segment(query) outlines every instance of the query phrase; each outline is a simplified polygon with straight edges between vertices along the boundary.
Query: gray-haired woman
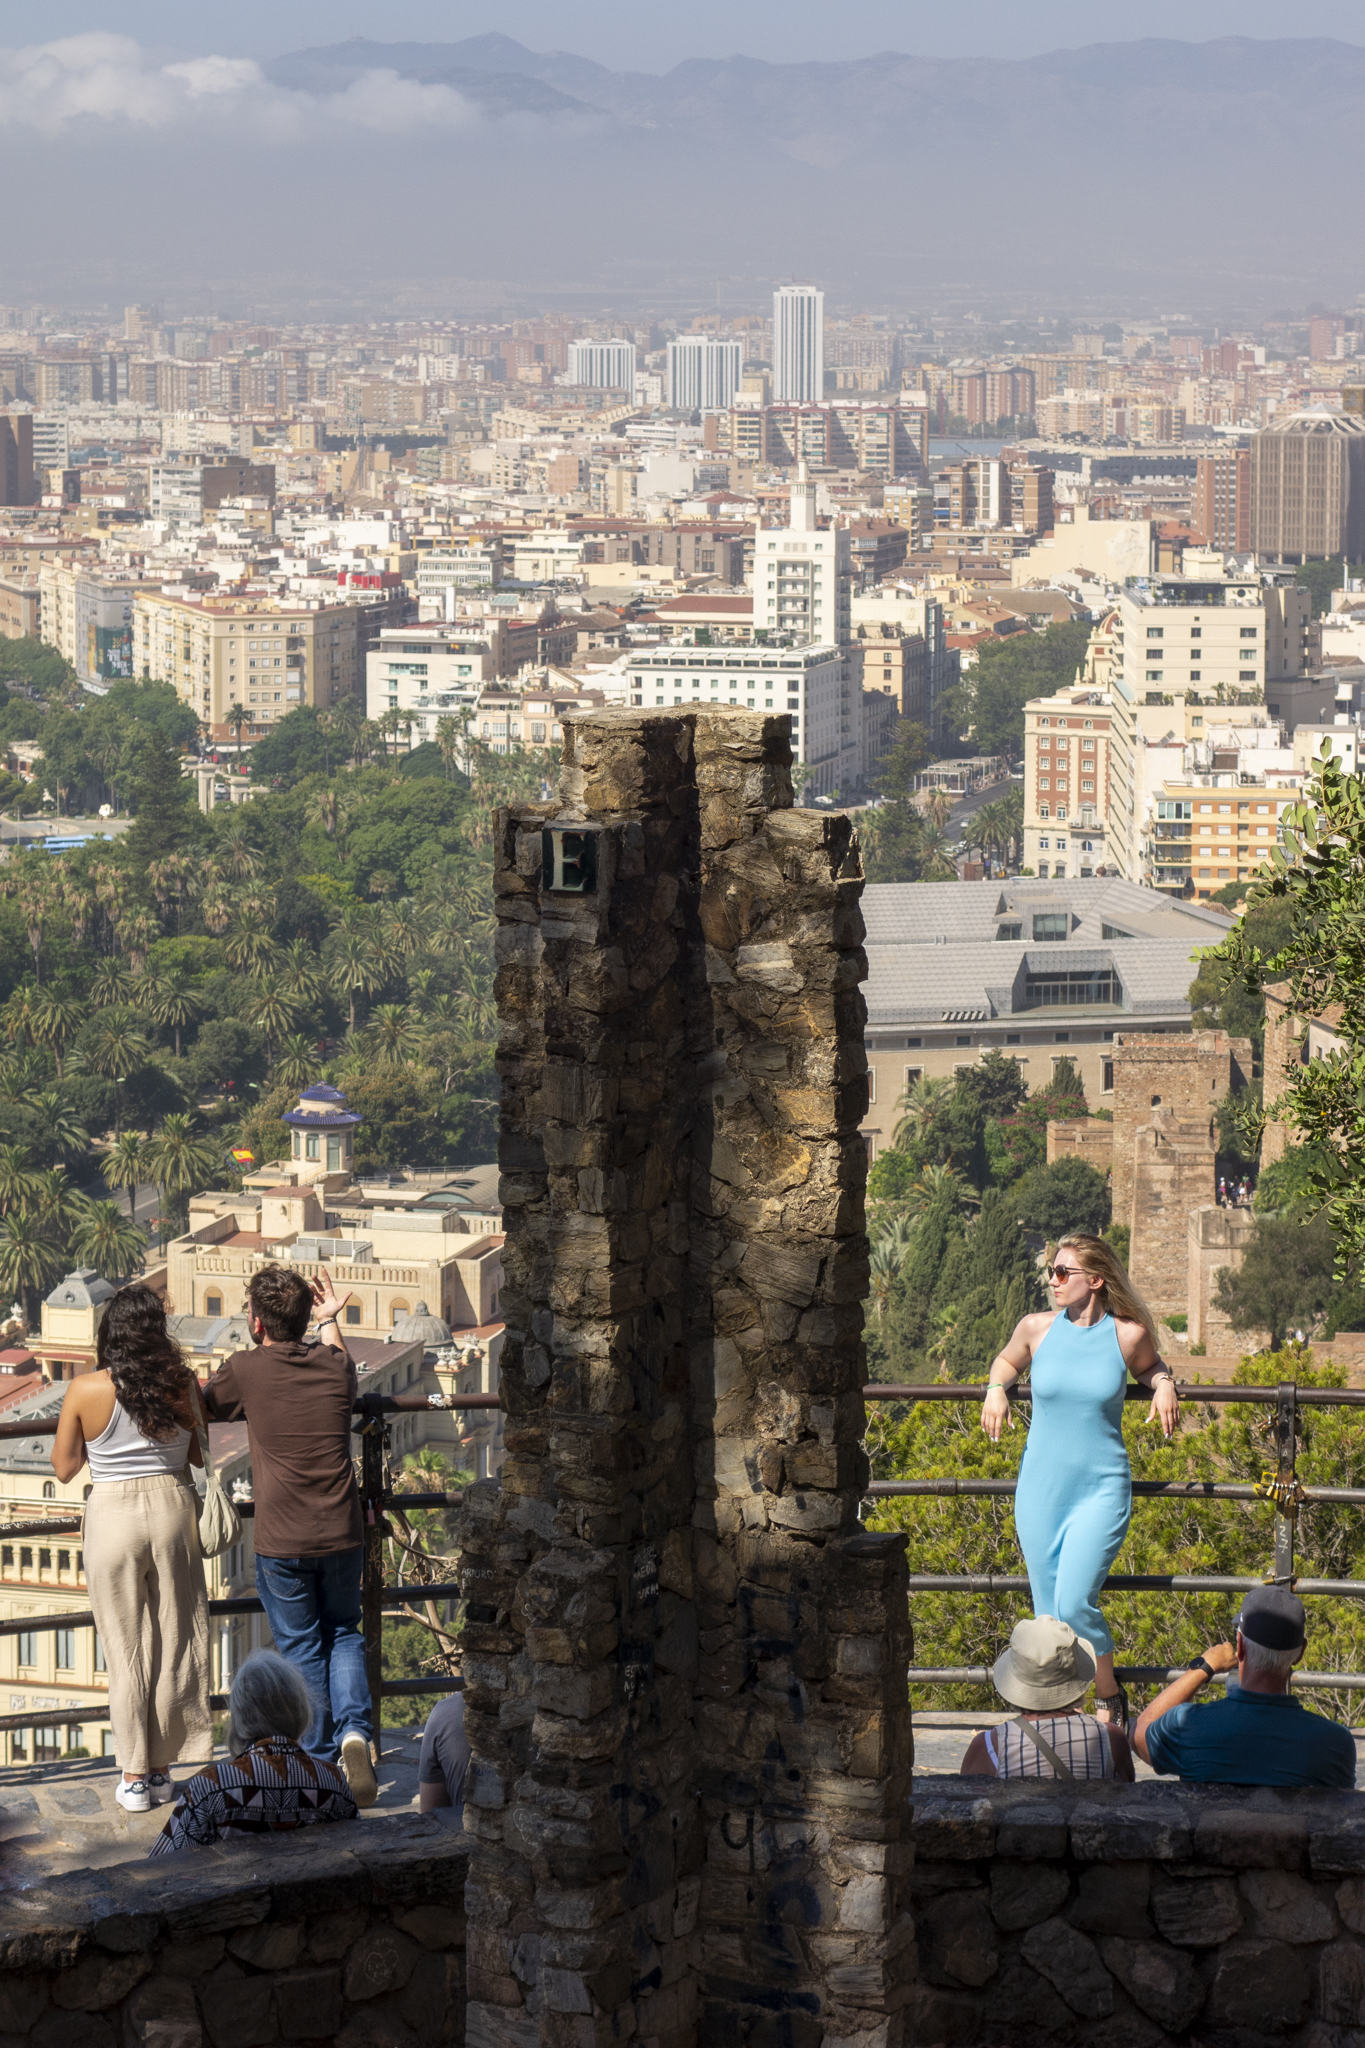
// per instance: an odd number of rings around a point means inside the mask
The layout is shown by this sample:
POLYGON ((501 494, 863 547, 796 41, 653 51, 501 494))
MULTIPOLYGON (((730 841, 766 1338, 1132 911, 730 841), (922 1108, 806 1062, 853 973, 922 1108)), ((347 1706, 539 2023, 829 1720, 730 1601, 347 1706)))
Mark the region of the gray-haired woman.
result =
POLYGON ((300 1744, 313 1716, 312 1702, 301 1674, 274 1651, 262 1650, 249 1655, 240 1668, 230 1690, 229 1760, 209 1766, 186 1783, 149 1855, 170 1854, 188 1845, 207 1846, 221 1839, 357 1818, 357 1807, 341 1769, 307 1753, 300 1744))

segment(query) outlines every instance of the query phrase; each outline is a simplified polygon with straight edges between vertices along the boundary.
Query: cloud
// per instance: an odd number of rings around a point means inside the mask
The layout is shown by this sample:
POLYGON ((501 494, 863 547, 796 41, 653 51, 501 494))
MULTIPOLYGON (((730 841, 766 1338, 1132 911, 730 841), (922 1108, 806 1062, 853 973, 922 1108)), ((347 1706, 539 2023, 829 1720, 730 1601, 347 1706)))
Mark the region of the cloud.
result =
POLYGON ((0 52, 0 133, 30 130, 56 137, 70 130, 164 130, 222 119, 276 141, 313 141, 344 127, 392 135, 464 127, 478 119, 477 110, 453 88, 405 80, 393 71, 369 71, 340 92, 326 95, 289 90, 273 84, 254 61, 210 54, 179 63, 157 64, 132 37, 94 33, 0 52))

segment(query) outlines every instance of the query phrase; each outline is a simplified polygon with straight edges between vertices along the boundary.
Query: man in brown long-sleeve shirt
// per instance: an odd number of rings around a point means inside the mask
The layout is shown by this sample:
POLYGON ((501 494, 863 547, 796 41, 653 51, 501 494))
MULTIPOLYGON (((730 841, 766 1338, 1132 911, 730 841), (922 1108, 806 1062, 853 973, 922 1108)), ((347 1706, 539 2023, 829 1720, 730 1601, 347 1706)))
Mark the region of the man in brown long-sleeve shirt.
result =
POLYGON ((298 1272, 269 1265, 255 1274, 248 1290, 249 1323, 256 1348, 232 1355, 204 1389, 208 1413, 216 1420, 246 1419, 254 1476, 256 1585, 277 1650, 300 1669, 314 1702, 314 1718, 302 1744, 310 1754, 340 1763, 358 1805, 371 1805, 378 1794, 370 1752, 373 1729, 361 1623, 362 1521, 349 1441, 358 1380, 341 1335, 339 1300, 326 1273, 310 1285, 298 1272), (320 1342, 309 1346, 303 1341, 312 1312, 317 1311, 320 1342))

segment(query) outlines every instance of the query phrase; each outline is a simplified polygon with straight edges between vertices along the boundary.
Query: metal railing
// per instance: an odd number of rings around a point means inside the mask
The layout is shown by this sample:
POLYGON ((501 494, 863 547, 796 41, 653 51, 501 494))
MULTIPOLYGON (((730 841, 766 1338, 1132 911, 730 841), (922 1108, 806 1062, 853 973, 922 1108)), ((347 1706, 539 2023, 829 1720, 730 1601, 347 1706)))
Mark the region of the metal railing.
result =
MULTIPOLYGON (((1266 1387, 1176 1383, 1181 1402, 1273 1406, 1276 1468, 1255 1485, 1202 1481, 1132 1481, 1132 1493, 1137 1499, 1265 1501, 1274 1507, 1273 1569, 1261 1578, 1225 1575, 1109 1574, 1100 1590, 1166 1593, 1240 1593, 1263 1584, 1289 1585, 1302 1597, 1325 1596, 1365 1599, 1365 1580, 1304 1579, 1295 1572, 1295 1533, 1298 1509, 1307 1502, 1365 1505, 1365 1488, 1304 1487, 1296 1474, 1296 1427, 1298 1406, 1365 1408, 1365 1389, 1300 1389, 1294 1381, 1266 1387)), ((870 1482, 864 1498, 1014 1496, 1017 1479, 940 1479, 870 1482)), ((1023 1574, 910 1574, 910 1592, 1029 1593, 1029 1579, 1023 1574)), ((867 1402, 923 1401, 982 1402, 986 1385, 871 1383, 862 1389, 867 1402)), ((907 1674, 911 1683, 991 1684, 991 1673, 983 1667, 912 1667, 907 1674)), ((1294 1687, 1365 1691, 1365 1672, 1294 1672, 1294 1687)), ((1120 1681, 1168 1683, 1179 1674, 1156 1666, 1115 1667, 1120 1681)), ((1032 1391, 1026 1384, 1008 1391, 1011 1403, 1031 1403, 1032 1391)), ((1149 1391, 1131 1384, 1125 1390, 1125 1401, 1149 1401, 1149 1391)))
MULTIPOLYGON (((377 1754, 382 1752, 382 1699, 462 1690, 463 1678, 438 1674, 414 1679, 383 1678, 383 1612, 407 1607, 414 1602, 458 1599, 458 1583, 384 1585, 385 1510, 397 1503, 404 1512, 457 1505, 462 1495, 442 1492, 397 1492, 385 1483, 385 1453, 390 1444, 384 1418, 390 1414, 431 1411, 458 1412, 500 1409, 498 1394, 476 1394, 435 1401, 424 1396, 366 1395, 355 1405, 361 1448, 360 1500, 363 1524, 362 1627, 377 1754)), ((0 1716, 0 1733, 43 1727, 75 1726, 109 1719, 108 1702, 101 1700, 58 1709, 16 1712, 0 1716)), ((87 1609, 0 1619, 0 1637, 95 1628, 94 1614, 87 1609)), ((0 1522, 0 1539, 79 1533, 83 1523, 79 1515, 0 1522)), ((59 1423, 54 1418, 0 1422, 0 1440, 54 1436, 59 1423)), ((208 1601, 209 1616, 231 1616, 264 1612, 262 1601, 253 1593, 208 1601)), ((209 1694, 211 1710, 226 1711, 226 1694, 209 1694)), ((236 1502, 237 1511, 245 1520, 254 1517, 253 1502, 236 1502)))

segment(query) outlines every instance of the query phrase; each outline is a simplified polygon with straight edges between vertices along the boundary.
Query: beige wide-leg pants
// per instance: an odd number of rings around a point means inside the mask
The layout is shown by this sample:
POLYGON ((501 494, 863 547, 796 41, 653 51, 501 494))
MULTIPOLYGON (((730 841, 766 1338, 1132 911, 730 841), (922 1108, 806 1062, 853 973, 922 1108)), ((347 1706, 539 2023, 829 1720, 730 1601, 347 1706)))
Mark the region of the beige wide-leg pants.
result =
POLYGON ((208 1616, 203 1561, 198 1538, 198 1496, 182 1475, 165 1473, 94 1484, 85 1509, 84 1564, 91 1604, 109 1675, 110 1714, 117 1760, 125 1773, 139 1775, 181 1762, 198 1765, 211 1761, 208 1616))

